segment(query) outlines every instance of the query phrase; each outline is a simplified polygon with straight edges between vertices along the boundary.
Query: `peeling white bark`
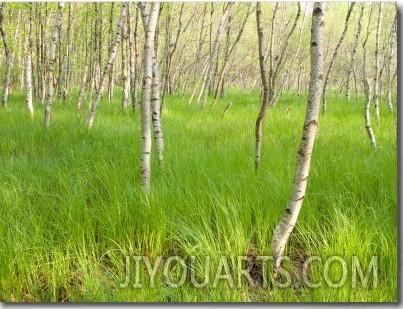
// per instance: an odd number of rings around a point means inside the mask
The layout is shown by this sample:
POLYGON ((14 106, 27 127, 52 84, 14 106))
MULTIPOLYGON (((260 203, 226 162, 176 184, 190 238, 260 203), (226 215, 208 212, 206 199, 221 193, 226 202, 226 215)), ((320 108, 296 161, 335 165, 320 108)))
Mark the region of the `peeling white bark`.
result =
POLYGON ((49 60, 48 71, 47 69, 48 75, 47 79, 48 83, 48 87, 46 97, 46 104, 45 109, 44 122, 45 128, 49 128, 50 124, 53 95, 54 88, 53 65, 56 59, 56 49, 57 41, 60 31, 64 6, 64 2, 59 2, 57 15, 55 27, 52 36, 50 45, 49 60))
POLYGON ((302 137, 296 160, 296 164, 293 187, 291 197, 281 220, 274 231, 272 242, 272 251, 274 266, 274 276, 277 277, 286 244, 297 220, 304 199, 310 168, 310 164, 318 122, 318 116, 323 83, 323 52, 324 30, 324 13, 325 5, 321 2, 315 2, 313 10, 311 32, 311 68, 307 107, 302 137))
POLYGON ((151 92, 153 80, 153 67, 154 43, 155 33, 160 4, 156 2, 152 2, 150 13, 148 12, 146 2, 139 2, 142 17, 145 36, 143 59, 143 73, 142 96, 141 118, 142 120, 142 143, 141 166, 141 178, 143 190, 146 194, 150 194, 151 190, 151 173, 150 164, 152 143, 151 134, 151 96, 152 96, 151 92))

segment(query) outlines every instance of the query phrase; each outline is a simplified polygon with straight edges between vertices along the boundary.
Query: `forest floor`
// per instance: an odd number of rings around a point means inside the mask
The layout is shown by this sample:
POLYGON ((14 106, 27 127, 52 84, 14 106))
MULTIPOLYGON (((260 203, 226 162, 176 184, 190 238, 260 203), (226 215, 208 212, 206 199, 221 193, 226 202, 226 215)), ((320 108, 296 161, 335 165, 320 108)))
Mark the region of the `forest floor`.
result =
POLYGON ((285 93, 274 108, 270 110, 264 125, 261 167, 254 172, 254 127, 259 108, 259 95, 232 91, 212 109, 189 105, 187 97, 171 96, 167 98, 162 120, 165 140, 165 163, 162 170, 158 168, 155 151, 152 155, 152 194, 148 198, 140 191, 140 113, 122 112, 118 88, 115 102, 101 101, 92 130, 85 128, 87 105, 80 113, 75 110, 75 96, 65 103, 56 101, 53 106, 50 129, 46 132, 43 125, 43 106, 36 102, 34 120, 29 119, 23 95, 11 94, 8 108, 0 111, 0 274, 0 301, 87 301, 162 302, 203 301, 326 302, 397 301, 397 116, 381 101, 381 123, 372 122, 379 149, 373 150, 366 133, 363 114, 364 100, 345 102, 343 94, 329 93, 327 114, 319 116, 319 129, 315 143, 307 192, 299 219, 286 252, 291 262, 284 261, 284 268, 289 268, 292 284, 272 284, 252 286, 236 264, 253 265, 257 270, 253 278, 259 281, 266 272, 270 278, 270 262, 265 270, 256 260, 261 256, 270 256, 271 237, 290 197, 296 156, 301 136, 307 97, 298 98, 293 92, 285 93), (316 257, 311 264, 308 281, 321 286, 301 284, 297 265, 310 257, 316 257), (234 102, 223 120, 222 114, 228 101, 234 102), (155 276, 150 283, 149 265, 155 266, 155 276), (360 270, 367 281, 355 279, 360 270), (355 267, 358 260, 362 268, 355 267))

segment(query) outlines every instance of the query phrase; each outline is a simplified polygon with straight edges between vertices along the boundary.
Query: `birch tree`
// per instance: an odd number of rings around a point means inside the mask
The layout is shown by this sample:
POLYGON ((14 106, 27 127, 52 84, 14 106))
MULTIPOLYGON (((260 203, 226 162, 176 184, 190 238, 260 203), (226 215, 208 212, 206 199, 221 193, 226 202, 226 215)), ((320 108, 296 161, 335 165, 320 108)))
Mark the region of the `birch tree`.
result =
POLYGON ((53 98, 54 87, 53 78, 54 80, 53 73, 53 65, 56 59, 56 49, 57 41, 60 31, 64 6, 64 2, 58 2, 58 8, 55 26, 52 36, 50 45, 49 54, 49 62, 47 71, 48 73, 47 79, 48 85, 46 97, 46 104, 45 109, 44 120, 45 128, 49 128, 50 124, 51 115, 51 111, 53 98))
POLYGON ((361 32, 361 28, 362 28, 361 24, 363 16, 364 8, 364 4, 361 4, 361 6, 359 18, 357 22, 357 26, 356 31, 354 37, 354 41, 352 45, 350 62, 349 62, 347 74, 346 89, 346 98, 348 102, 350 99, 351 79, 353 72, 356 53, 359 41, 359 37, 361 32))
POLYGON ((374 95, 373 97, 374 101, 375 115, 376 119, 379 123, 380 119, 379 104, 379 49, 380 33, 381 29, 382 9, 382 2, 378 2, 379 8, 377 22, 376 38, 375 55, 375 62, 374 83, 374 95))
POLYGON ((159 13, 160 4, 156 2, 152 2, 150 11, 149 13, 145 2, 140 2, 139 7, 141 11, 142 18, 145 36, 143 54, 143 74, 142 95, 141 102, 142 106, 141 111, 142 129, 141 179, 144 192, 148 195, 151 191, 151 173, 150 164, 152 143, 151 136, 151 91, 153 80, 153 57, 155 56, 154 43, 156 26, 159 13))
POLYGON ((121 42, 122 36, 122 31, 126 18, 128 3, 124 2, 122 5, 120 17, 119 22, 117 26, 116 38, 110 51, 108 62, 104 68, 103 73, 100 80, 99 85, 94 103, 92 104, 88 115, 87 121, 87 125, 90 129, 92 127, 94 120, 96 111, 100 102, 105 88, 107 84, 109 71, 115 60, 117 55, 118 48, 121 42))
MULTIPOLYGON (((213 101, 212 106, 214 106, 218 98, 218 96, 220 88, 224 89, 223 85, 224 81, 224 76, 226 72, 228 65, 229 58, 232 56, 238 43, 239 42, 245 28, 246 23, 249 17, 252 13, 255 8, 254 7, 253 8, 251 3, 249 3, 248 6, 247 12, 243 20, 241 25, 237 36, 234 42, 230 48, 229 43, 228 41, 227 44, 227 51, 225 57, 224 62, 219 74, 219 77, 216 88, 213 101)), ((228 32, 228 36, 229 38, 229 34, 228 32)), ((228 29, 230 29, 229 26, 228 29)))
POLYGON ((302 136, 299 149, 297 154, 293 185, 290 199, 283 215, 273 234, 272 245, 272 251, 274 267, 274 277, 277 278, 285 247, 288 239, 296 223, 304 198, 309 174, 311 158, 318 124, 318 118, 323 80, 323 53, 324 31, 324 15, 325 5, 321 2, 315 2, 312 15, 310 51, 311 53, 310 60, 311 64, 307 106, 302 136))
POLYGON ((0 12, 0 32, 2 39, 4 47, 6 62, 6 68, 4 80, 2 99, 2 103, 3 107, 7 107, 10 88, 10 76, 12 61, 12 57, 7 40, 7 36, 4 30, 4 14, 6 5, 5 1, 1 3, 0 12))
POLYGON ((386 68, 387 74, 387 100, 388 106, 390 110, 393 110, 392 93, 392 76, 391 67, 392 61, 394 54, 394 49, 396 45, 397 22, 397 7, 395 16, 394 21, 391 28, 391 33, 389 45, 389 52, 387 60, 386 68))
POLYGON ((371 124, 370 114, 371 94, 371 89, 369 80, 367 74, 367 51, 366 46, 369 36, 370 32, 371 14, 370 15, 368 21, 367 31, 366 36, 362 44, 363 54, 363 66, 362 71, 364 90, 365 96, 364 117, 366 130, 370 141, 375 150, 377 148, 376 139, 371 124))
POLYGON ((229 2, 226 6, 220 21, 217 31, 213 46, 212 46, 209 58, 209 63, 207 71, 204 85, 202 89, 203 95, 202 104, 202 108, 204 108, 206 104, 209 91, 211 85, 211 81, 217 53, 219 44, 222 37, 225 32, 225 29, 228 16, 235 2, 229 2))
POLYGON ((327 108, 326 92, 332 69, 339 49, 344 39, 349 26, 349 20, 353 9, 356 2, 352 2, 349 7, 346 17, 343 31, 334 51, 331 59, 329 65, 324 82, 322 98, 322 113, 325 113, 327 108))
POLYGON ((262 134, 262 130, 263 124, 270 106, 273 102, 275 93, 275 89, 279 74, 283 66, 287 53, 286 53, 290 39, 295 29, 301 13, 301 6, 299 2, 297 3, 298 7, 297 13, 290 31, 285 37, 284 42, 277 55, 274 54, 274 49, 276 16, 279 5, 279 3, 275 4, 271 21, 271 29, 269 39, 269 46, 266 54, 264 50, 264 39, 261 3, 257 2, 256 16, 258 37, 259 51, 259 58, 260 72, 262 83, 262 99, 260 111, 256 121, 255 132, 255 169, 257 169, 260 163, 261 156, 262 134), (267 53, 269 61, 269 71, 267 75, 265 64, 267 57, 267 53))
POLYGON ((33 95, 32 90, 32 4, 30 4, 30 11, 28 27, 28 34, 26 37, 26 43, 27 49, 26 47, 25 68, 25 74, 26 96, 26 101, 27 107, 29 111, 31 119, 33 118, 34 113, 34 109, 32 99, 33 95))

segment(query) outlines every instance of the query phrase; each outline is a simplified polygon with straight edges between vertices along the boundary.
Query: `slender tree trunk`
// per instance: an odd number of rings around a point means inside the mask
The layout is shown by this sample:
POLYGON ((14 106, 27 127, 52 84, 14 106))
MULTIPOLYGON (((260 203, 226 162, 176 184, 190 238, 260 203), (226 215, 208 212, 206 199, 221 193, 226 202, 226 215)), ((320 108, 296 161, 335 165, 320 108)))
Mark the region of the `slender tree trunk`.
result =
POLYGON ((155 56, 155 48, 154 43, 156 26, 159 13, 160 4, 156 2, 151 3, 151 11, 149 13, 145 2, 139 2, 139 6, 141 11, 145 36, 143 58, 143 69, 142 104, 141 114, 142 122, 142 144, 141 167, 141 177, 143 190, 146 194, 150 194, 151 190, 151 173, 150 164, 152 143, 151 136, 151 91, 153 80, 153 56, 155 56))
POLYGON ((353 74, 355 57, 358 44, 358 42, 361 30, 361 24, 363 16, 364 8, 364 4, 361 4, 360 15, 357 24, 357 26, 352 47, 351 53, 351 57, 350 61, 348 65, 347 77, 346 86, 346 98, 348 102, 350 100, 350 96, 351 80, 353 74))
POLYGON ((77 110, 81 110, 82 102, 84 95, 87 82, 88 67, 89 66, 85 65, 83 75, 79 92, 79 94, 77 102, 77 110))
POLYGON ((322 111, 323 115, 325 113, 327 108, 326 93, 327 88, 334 62, 338 53, 338 51, 343 41, 349 26, 349 21, 355 2, 351 2, 346 17, 344 27, 342 34, 334 51, 328 68, 324 82, 323 90, 322 105, 322 111))
POLYGON ((218 50, 219 43, 224 33, 225 28, 228 15, 229 15, 230 11, 234 4, 234 2, 229 2, 227 4, 219 24, 215 40, 214 39, 214 44, 211 50, 209 61, 209 66, 208 68, 204 86, 204 91, 202 104, 202 108, 204 108, 206 104, 207 100, 207 98, 211 84, 212 75, 215 64, 216 55, 218 50))
MULTIPOLYGON (((270 98, 270 91, 269 81, 267 77, 266 69, 264 52, 263 31, 262 12, 261 7, 261 2, 258 2, 256 11, 257 29, 258 34, 259 54, 259 59, 260 71, 262 83, 262 102, 260 112, 256 121, 255 136, 256 141, 255 146, 255 169, 259 167, 260 160, 262 136, 262 129, 263 123, 268 111, 270 98)), ((277 3, 273 12, 272 21, 272 31, 274 31, 274 23, 278 6, 277 3)), ((271 40, 270 46, 272 44, 273 40, 271 40)))
POLYGON ((154 138, 160 167, 163 167, 163 152, 164 148, 163 131, 160 116, 160 86, 158 68, 158 64, 156 54, 154 50, 152 60, 152 81, 151 98, 151 102, 152 120, 154 132, 154 138))
POLYGON ((309 174, 311 158, 318 122, 318 118, 323 79, 323 53, 324 31, 324 4, 321 2, 315 2, 312 15, 311 38, 310 48, 311 52, 311 68, 307 107, 306 112, 301 141, 296 160, 296 164, 292 192, 290 199, 282 218, 274 231, 272 242, 272 251, 274 267, 274 278, 277 278, 286 244, 291 233, 296 223, 304 198, 309 174))
POLYGON ((139 60, 139 51, 138 36, 139 36, 138 32, 139 14, 139 9, 137 5, 136 8, 136 16, 135 20, 134 37, 134 54, 135 60, 134 69, 134 73, 132 77, 132 84, 131 82, 132 90, 132 108, 134 113, 135 113, 137 106, 138 87, 137 84, 138 84, 139 66, 140 61, 139 60))
MULTIPOLYGON (((108 85, 108 100, 110 103, 113 99, 114 91, 114 65, 112 64, 109 72, 108 85)), ((109 20, 109 46, 109 52, 110 54, 111 50, 113 42, 113 23, 114 7, 115 3, 111 1, 111 6, 109 20)))
POLYGON ((228 61, 232 55, 235 50, 236 45, 237 45, 241 38, 247 21, 250 15, 253 11, 251 3, 249 3, 248 6, 248 10, 242 23, 240 29, 233 45, 229 48, 230 43, 229 42, 229 28, 228 26, 227 41, 227 50, 223 65, 220 72, 218 81, 214 96, 212 107, 214 106, 218 98, 219 91, 221 86, 222 92, 224 88, 223 84, 224 82, 224 78, 228 64, 228 61))
POLYGON ((54 84, 53 69, 53 65, 56 59, 56 50, 57 40, 60 33, 60 29, 61 27, 63 10, 64 6, 64 2, 58 2, 58 8, 55 27, 52 36, 50 45, 50 49, 48 70, 48 86, 46 98, 46 103, 44 117, 44 124, 46 129, 48 129, 50 125, 51 113, 52 104, 53 98, 54 84))
POLYGON ((366 130, 371 143, 375 149, 377 148, 376 139, 371 125, 370 114, 371 92, 369 80, 367 76, 367 53, 366 44, 370 33, 371 13, 368 22, 366 37, 362 43, 363 53, 363 81, 365 97, 364 115, 365 123, 366 130))
POLYGON ((275 37, 276 16, 279 5, 280 4, 276 3, 273 12, 271 23, 271 28, 269 42, 269 46, 267 52, 269 60, 269 71, 267 77, 265 66, 266 59, 264 51, 263 40, 263 29, 261 15, 261 6, 258 1, 257 14, 257 22, 259 42, 259 52, 260 70, 262 82, 263 93, 261 107, 256 123, 255 130, 255 170, 258 169, 261 157, 262 131, 263 124, 269 108, 273 102, 275 92, 274 90, 280 71, 282 68, 287 55, 288 44, 291 36, 295 30, 301 13, 301 6, 299 2, 297 3, 298 7, 298 10, 293 23, 292 28, 284 40, 284 43, 281 49, 275 57, 273 48, 275 37))
POLYGON ((387 100, 388 106, 391 111, 393 110, 392 93, 392 82, 391 65, 394 54, 394 49, 396 45, 397 22, 397 7, 396 10, 396 14, 394 20, 394 22, 391 29, 391 33, 389 45, 389 53, 388 55, 386 68, 387 72, 387 100))
POLYGON ((31 56, 29 53, 26 57, 25 70, 26 94, 26 101, 27 107, 29 111, 31 119, 32 119, 34 114, 34 110, 32 100, 32 73, 31 68, 32 70, 31 56))
POLYGON ((6 5, 6 3, 2 1, 0 9, 0 33, 3 41, 6 61, 6 66, 2 98, 2 103, 3 107, 7 107, 10 88, 10 79, 12 60, 12 55, 11 55, 7 40, 7 37, 3 27, 5 26, 3 25, 4 19, 4 13, 6 5))
POLYGON ((109 56, 108 61, 105 67, 99 83, 99 88, 94 102, 91 106, 88 116, 87 121, 87 125, 90 129, 92 127, 94 120, 96 111, 101 100, 103 93, 107 80, 110 69, 116 58, 118 49, 122 39, 122 29, 124 25, 126 18, 128 3, 124 2, 122 6, 120 18, 117 28, 116 38, 111 49, 109 56))
POLYGON ((379 10, 377 24, 376 38, 375 55, 375 62, 374 83, 374 95, 373 100, 374 98, 375 115, 376 119, 379 123, 380 119, 379 104, 379 76, 380 78, 379 69, 379 44, 381 27, 382 9, 382 2, 378 2, 379 8, 379 10))
POLYGON ((126 22, 124 26, 123 25, 122 40, 121 48, 122 54, 122 109, 125 113, 129 104, 130 86, 130 80, 128 74, 129 68, 128 64, 127 47, 127 41, 128 37, 127 32, 127 26, 128 19, 126 22))

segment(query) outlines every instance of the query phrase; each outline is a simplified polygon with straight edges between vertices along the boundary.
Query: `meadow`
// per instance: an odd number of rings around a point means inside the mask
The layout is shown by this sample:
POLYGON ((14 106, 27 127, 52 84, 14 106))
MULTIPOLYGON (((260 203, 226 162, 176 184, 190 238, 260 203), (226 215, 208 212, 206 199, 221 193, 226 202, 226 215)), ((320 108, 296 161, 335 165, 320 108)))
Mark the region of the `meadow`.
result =
MULTIPOLYGON (((178 288, 166 285, 161 267, 156 270, 154 286, 149 284, 144 265, 136 269, 133 256, 146 256, 153 262, 160 256, 196 256, 196 263, 202 263, 205 256, 211 257, 212 275, 221 256, 262 256, 271 254, 270 245, 272 234, 290 197, 296 156, 301 136, 307 96, 298 97, 290 89, 269 112, 265 122, 261 165, 256 173, 254 169, 254 127, 259 108, 258 92, 246 93, 233 89, 215 107, 202 110, 196 105, 188 105, 188 98, 177 95, 167 97, 162 117, 165 138, 164 167, 159 169, 155 154, 152 159, 152 195, 146 196, 140 190, 140 111, 122 113, 118 88, 114 102, 102 101, 91 130, 85 127, 87 105, 80 112, 75 109, 75 95, 64 103, 57 101, 53 105, 50 129, 46 131, 43 124, 43 106, 36 102, 34 119, 30 121, 23 94, 11 94, 8 108, 0 110, 0 278, 0 300, 4 302, 18 301, 123 302, 241 302, 245 301, 272 302, 385 302, 397 302, 397 116, 381 100, 381 120, 379 124, 372 117, 372 123, 379 147, 374 151, 365 132, 363 97, 346 102, 343 94, 328 93, 328 112, 319 116, 319 129, 315 143, 307 192, 299 219, 286 252, 293 262, 302 257, 318 256, 325 260, 333 255, 345 258, 349 270, 351 258, 357 255, 365 272, 372 256, 377 256, 377 279, 371 278, 367 286, 351 284, 352 273, 348 272, 345 284, 337 288, 326 285, 320 263, 312 263, 311 280, 322 285, 318 288, 290 286, 283 288, 275 285, 251 287, 246 280, 232 288, 224 278, 215 286, 195 287, 188 279, 178 288), (133 285, 135 271, 140 273, 141 288, 133 285), (121 287, 129 268, 131 272, 130 285, 121 287), (226 117, 222 119, 224 108, 230 100, 233 104, 226 117), (127 258, 133 262, 128 267, 127 258)), ((328 274, 335 283, 340 279, 339 267, 335 263, 328 274)), ((179 280, 181 265, 173 265, 171 281, 179 280)), ((237 278, 235 262, 229 261, 229 271, 237 278)), ((197 274, 198 282, 204 281, 201 274, 197 274)))

